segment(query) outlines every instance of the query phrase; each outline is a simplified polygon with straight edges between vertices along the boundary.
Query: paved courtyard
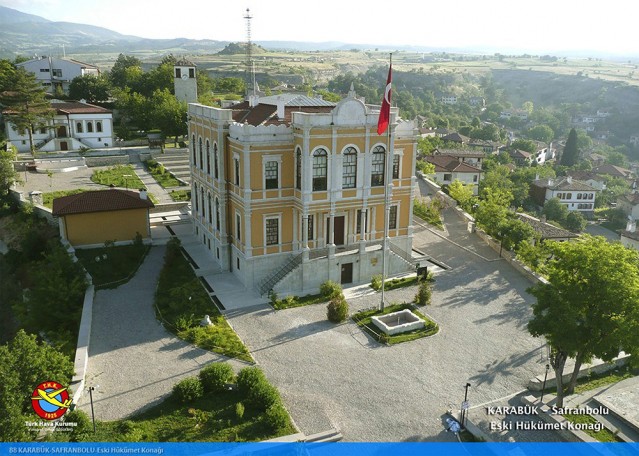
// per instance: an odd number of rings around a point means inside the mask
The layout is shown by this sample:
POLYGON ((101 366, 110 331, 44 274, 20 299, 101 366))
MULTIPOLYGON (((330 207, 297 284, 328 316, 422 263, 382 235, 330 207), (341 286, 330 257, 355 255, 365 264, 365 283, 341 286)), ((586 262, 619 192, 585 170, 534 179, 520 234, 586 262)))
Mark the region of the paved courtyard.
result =
MULTIPOLYGON (((416 230, 414 246, 453 267, 437 276, 432 306, 425 310, 442 328, 436 336, 389 347, 378 344, 362 332, 351 322, 335 325, 326 321, 325 306, 319 305, 279 311, 264 308, 231 316, 231 323, 249 347, 257 361, 280 390, 296 422, 304 433, 309 434, 335 427, 350 441, 429 441, 452 440, 453 436, 444 431, 443 417, 447 409, 458 407, 464 396, 464 385, 470 381, 469 399, 472 405, 493 401, 525 389, 529 379, 543 372, 546 360, 542 358, 542 341, 530 337, 526 330, 532 299, 525 291, 530 284, 474 235, 467 233, 465 225, 451 209, 445 212, 448 230, 436 233, 422 227, 416 230)), ((350 300, 351 312, 378 305, 379 294, 350 300)), ((387 292, 388 301, 411 301, 415 293, 414 287, 387 292)))

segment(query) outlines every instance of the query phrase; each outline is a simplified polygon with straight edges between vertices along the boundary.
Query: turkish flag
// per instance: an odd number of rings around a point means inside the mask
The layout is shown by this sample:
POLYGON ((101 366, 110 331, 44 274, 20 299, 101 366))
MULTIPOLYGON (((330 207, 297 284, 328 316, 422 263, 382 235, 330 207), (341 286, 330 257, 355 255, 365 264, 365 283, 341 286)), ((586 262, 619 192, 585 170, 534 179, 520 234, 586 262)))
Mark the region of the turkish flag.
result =
POLYGON ((377 131, 378 135, 382 135, 388 127, 390 120, 391 87, 392 73, 392 63, 389 67, 387 82, 378 121, 378 126, 377 131))

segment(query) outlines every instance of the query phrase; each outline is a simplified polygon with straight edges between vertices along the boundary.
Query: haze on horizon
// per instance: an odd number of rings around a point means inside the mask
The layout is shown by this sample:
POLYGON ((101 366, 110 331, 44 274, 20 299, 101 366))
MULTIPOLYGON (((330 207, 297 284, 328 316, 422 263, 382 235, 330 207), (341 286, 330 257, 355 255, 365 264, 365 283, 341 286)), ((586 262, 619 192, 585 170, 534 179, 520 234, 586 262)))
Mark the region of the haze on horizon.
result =
POLYGON ((257 42, 266 41, 343 42, 342 43, 398 46, 407 45, 474 51, 511 53, 515 52, 539 54, 554 53, 592 53, 599 56, 639 56, 634 34, 636 14, 639 10, 639 3, 612 0, 595 8, 586 3, 574 0, 538 0, 534 2, 513 2, 509 0, 453 0, 447 3, 409 1, 401 4, 386 2, 347 2, 335 0, 324 0, 312 8, 300 7, 300 3, 289 0, 270 2, 247 0, 243 2, 224 2, 217 0, 185 0, 178 2, 166 0, 112 0, 108 2, 94 2, 83 0, 0 0, 0 4, 23 12, 37 15, 49 20, 82 23, 104 27, 123 34, 151 38, 183 38, 228 41, 246 41, 245 10, 250 7, 252 17, 252 39, 257 42))

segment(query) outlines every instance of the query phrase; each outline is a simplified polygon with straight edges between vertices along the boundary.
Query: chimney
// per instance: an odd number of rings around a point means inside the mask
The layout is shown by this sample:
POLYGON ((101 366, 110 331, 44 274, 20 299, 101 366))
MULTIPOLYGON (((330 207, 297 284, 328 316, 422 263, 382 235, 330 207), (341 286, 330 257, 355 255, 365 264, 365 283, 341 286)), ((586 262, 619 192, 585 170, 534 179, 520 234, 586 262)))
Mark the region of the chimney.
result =
POLYGON ((627 232, 634 233, 636 230, 636 221, 632 220, 628 220, 627 224, 626 229, 627 232))
POLYGON ((554 179, 550 178, 548 178, 548 186, 551 187, 555 185, 555 183, 554 179))
POLYGON ((254 108, 252 107, 256 107, 259 103, 259 96, 257 95, 249 95, 248 99, 249 107, 254 108))
POLYGON ((140 189, 139 192, 140 199, 145 200, 147 200, 148 196, 147 195, 147 191, 143 189, 140 189))
POLYGON ((280 97, 278 97, 277 100, 277 115, 278 119, 283 120, 285 116, 285 104, 284 100, 280 97))
POLYGON ((567 176, 567 182, 568 184, 572 184, 572 176, 567 176))

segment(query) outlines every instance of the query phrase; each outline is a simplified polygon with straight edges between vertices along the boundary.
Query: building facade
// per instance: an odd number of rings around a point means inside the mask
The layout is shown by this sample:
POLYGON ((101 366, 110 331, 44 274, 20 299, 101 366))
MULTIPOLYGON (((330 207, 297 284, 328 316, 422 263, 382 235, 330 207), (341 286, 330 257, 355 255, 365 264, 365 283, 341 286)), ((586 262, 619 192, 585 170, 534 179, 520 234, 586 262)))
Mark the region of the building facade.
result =
MULTIPOLYGON (((45 120, 34 129, 33 136, 33 141, 35 149, 46 152, 79 150, 85 148, 101 148, 113 146, 113 129, 112 112, 108 109, 82 102, 53 100, 50 105, 56 112, 52 119, 45 120)), ((11 122, 10 111, 3 111, 8 120, 5 124, 6 135, 9 143, 15 146, 19 152, 26 152, 30 151, 28 131, 19 131, 11 122)))
POLYGON ((72 59, 49 57, 43 56, 15 65, 21 67, 34 74, 37 80, 41 83, 43 87, 49 94, 54 95, 59 90, 68 95, 69 85, 74 78, 90 74, 97 76, 100 72, 97 66, 81 62, 72 59))
POLYGON ((599 191, 584 182, 573 179, 570 175, 563 178, 554 178, 538 179, 532 182, 530 188, 530 194, 537 204, 543 206, 545 202, 553 198, 558 198, 562 204, 566 206, 569 211, 578 211, 585 215, 592 215, 594 211, 595 198, 599 191))
POLYGON ((376 133, 379 108, 366 105, 351 91, 348 97, 337 104, 300 95, 285 95, 261 98, 254 96, 228 109, 189 104, 189 136, 191 144, 192 206, 195 233, 222 269, 231 271, 249 288, 256 288, 262 295, 272 289, 278 292, 313 292, 327 279, 343 283, 361 283, 382 272, 382 244, 384 231, 384 176, 390 176, 388 211, 390 246, 387 256, 387 270, 391 273, 409 270, 412 245, 412 209, 417 130, 412 122, 399 122, 397 109, 391 109, 390 155, 387 149, 387 138, 376 133))

